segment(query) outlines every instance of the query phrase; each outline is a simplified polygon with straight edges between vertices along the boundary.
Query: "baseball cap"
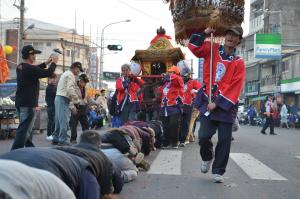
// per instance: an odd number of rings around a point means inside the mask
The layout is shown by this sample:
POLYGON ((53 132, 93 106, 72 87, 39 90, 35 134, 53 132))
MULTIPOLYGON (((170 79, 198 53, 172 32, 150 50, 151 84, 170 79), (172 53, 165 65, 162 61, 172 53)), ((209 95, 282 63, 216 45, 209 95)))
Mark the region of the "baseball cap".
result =
POLYGON ((73 68, 75 67, 79 68, 80 71, 83 72, 85 71, 83 70, 81 62, 74 62, 73 64, 72 62, 71 68, 73 68))
POLYGON ((235 33, 236 35, 240 36, 240 39, 242 39, 243 34, 243 30, 241 26, 237 25, 233 26, 231 26, 226 29, 225 32, 226 33, 229 31, 231 31, 235 33))
POLYGON ((180 71, 178 67, 177 66, 173 66, 167 71, 170 72, 175 72, 178 76, 180 73, 180 71))
POLYGON ((79 80, 81 80, 87 83, 89 82, 89 80, 86 74, 83 74, 79 75, 79 80))
POLYGON ((21 53, 22 53, 22 57, 26 57, 31 54, 38 54, 42 53, 42 51, 34 49, 35 48, 31 45, 25 45, 27 46, 23 46, 21 53))

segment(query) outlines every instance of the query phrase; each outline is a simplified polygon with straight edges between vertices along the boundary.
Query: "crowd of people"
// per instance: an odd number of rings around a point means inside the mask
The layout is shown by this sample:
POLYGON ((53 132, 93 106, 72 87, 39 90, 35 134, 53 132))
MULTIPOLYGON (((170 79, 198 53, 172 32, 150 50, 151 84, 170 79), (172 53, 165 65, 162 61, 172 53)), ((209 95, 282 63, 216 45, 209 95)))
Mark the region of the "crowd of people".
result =
POLYGON ((140 170, 150 170, 150 164, 143 158, 158 148, 165 149, 177 149, 195 141, 194 130, 195 122, 199 116, 201 125, 198 133, 201 161, 201 172, 207 173, 212 163, 213 181, 218 183, 223 182, 230 151, 233 124, 236 119, 238 100, 245 76, 245 69, 243 60, 235 54, 235 48, 239 43, 242 37, 243 31, 240 26, 234 26, 226 30, 224 45, 213 44, 213 61, 212 68, 214 72, 211 85, 209 81, 210 43, 204 39, 215 30, 208 28, 202 33, 192 35, 188 48, 197 56, 205 58, 204 67, 204 80, 202 86, 198 81, 191 78, 191 70, 187 67, 180 68, 175 65, 169 68, 159 81, 159 85, 155 89, 156 99, 159 103, 157 118, 147 119, 147 111, 141 109, 145 82, 142 78, 132 75, 129 63, 121 66, 122 76, 116 80, 116 90, 113 96, 107 101, 105 90, 101 90, 101 95, 93 97, 88 96, 86 86, 89 81, 80 62, 75 62, 58 79, 54 73, 58 57, 51 57, 44 63, 38 66, 34 65, 36 54, 41 53, 30 46, 24 46, 22 52, 24 61, 17 67, 17 81, 16 106, 19 114, 20 122, 11 151, 0 156, 1 168, 6 168, 0 171, 1 179, 7 189, 0 188, 0 196, 7 195, 14 198, 31 198, 31 194, 39 198, 114 198, 114 194, 120 193, 124 184, 135 179, 140 170), (48 148, 42 147, 34 147, 32 140, 32 128, 35 116, 35 107, 38 107, 39 87, 39 78, 48 77, 48 85, 46 91, 46 97, 48 120, 47 139, 51 141, 54 146, 48 148), (106 117, 108 110, 112 117, 112 128, 100 131, 93 130, 100 126, 99 119, 106 117), (211 138, 218 131, 218 142, 214 153, 211 138), (77 130, 79 121, 83 132, 77 140, 77 130), (27 183, 17 183, 19 178, 33 180, 27 183), (98 118, 99 109, 105 112, 103 117, 98 118), (22 169, 29 167, 28 171, 19 175, 22 169), (68 137, 68 129, 72 131, 68 137), (15 171, 15 175, 9 175, 15 171))
POLYGON ((282 100, 282 96, 275 97, 271 96, 266 96, 266 99, 260 103, 260 108, 256 109, 256 108, 252 103, 249 107, 247 111, 246 117, 247 118, 240 122, 244 124, 248 124, 251 126, 263 126, 261 133, 266 134, 265 130, 270 127, 270 135, 277 135, 274 132, 274 127, 288 128, 296 128, 299 122, 299 111, 297 107, 293 106, 286 105, 286 103, 282 100))

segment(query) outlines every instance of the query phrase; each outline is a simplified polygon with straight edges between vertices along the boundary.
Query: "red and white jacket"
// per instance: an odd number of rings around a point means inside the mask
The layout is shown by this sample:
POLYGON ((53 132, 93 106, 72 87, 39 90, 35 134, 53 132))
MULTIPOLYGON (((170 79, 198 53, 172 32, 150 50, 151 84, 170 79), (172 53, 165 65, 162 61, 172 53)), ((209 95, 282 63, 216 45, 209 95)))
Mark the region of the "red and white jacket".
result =
POLYGON ((193 100, 196 96, 196 92, 195 94, 194 90, 198 90, 197 91, 202 87, 201 84, 201 83, 196 80, 191 79, 189 80, 185 83, 184 84, 183 102, 184 105, 192 105, 193 101, 193 100))
POLYGON ((181 76, 174 74, 170 75, 165 76, 165 83, 161 86, 158 89, 161 94, 161 108, 160 115, 167 116, 180 112, 180 106, 178 105, 182 104, 183 92, 183 81, 181 77, 181 76))
POLYGON ((137 106, 139 106, 139 102, 137 94, 140 88, 140 85, 144 84, 144 81, 140 79, 136 78, 130 80, 123 77, 121 77, 116 80, 116 89, 118 93, 117 94, 117 105, 121 105, 126 95, 127 92, 128 94, 128 99, 130 104, 133 103, 137 104, 137 106))
MULTIPOLYGON (((219 121, 228 122, 232 123, 235 119, 238 100, 241 91, 243 87, 245 76, 245 65, 243 59, 235 54, 229 55, 225 54, 224 46, 214 43, 213 46, 213 75, 212 73, 213 81, 213 88, 211 88, 213 91, 213 99, 217 106, 217 107, 210 115, 211 119, 219 121)), ((205 59, 203 69, 203 77, 205 88, 197 95, 196 104, 198 100, 198 103, 201 113, 206 112, 207 105, 208 101, 207 99, 209 94, 209 83, 210 73, 209 69, 210 65, 210 42, 204 41, 206 36, 205 32, 200 34, 193 34, 190 39, 189 48, 197 57, 205 59), (200 96, 202 92, 204 96, 200 96)))

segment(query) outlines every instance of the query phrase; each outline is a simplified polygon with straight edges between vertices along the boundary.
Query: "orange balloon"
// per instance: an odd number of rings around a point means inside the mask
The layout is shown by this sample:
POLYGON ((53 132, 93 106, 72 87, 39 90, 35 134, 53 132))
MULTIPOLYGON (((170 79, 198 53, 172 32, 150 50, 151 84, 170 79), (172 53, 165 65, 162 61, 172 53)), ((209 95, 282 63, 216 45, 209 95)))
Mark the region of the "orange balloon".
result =
POLYGON ((12 46, 13 50, 13 52, 16 52, 17 51, 17 47, 16 46, 12 46))
POLYGON ((8 45, 5 45, 3 48, 4 53, 7 55, 11 54, 13 51, 13 47, 8 45))

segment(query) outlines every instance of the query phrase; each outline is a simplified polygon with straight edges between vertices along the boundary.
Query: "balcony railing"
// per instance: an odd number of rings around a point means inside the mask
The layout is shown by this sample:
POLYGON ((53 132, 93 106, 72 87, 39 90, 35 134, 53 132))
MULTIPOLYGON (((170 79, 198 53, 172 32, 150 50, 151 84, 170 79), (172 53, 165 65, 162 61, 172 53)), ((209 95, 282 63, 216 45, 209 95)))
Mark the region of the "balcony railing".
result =
POLYGON ((276 76, 268 76, 266 77, 261 79, 261 87, 265 86, 276 85, 276 76))

